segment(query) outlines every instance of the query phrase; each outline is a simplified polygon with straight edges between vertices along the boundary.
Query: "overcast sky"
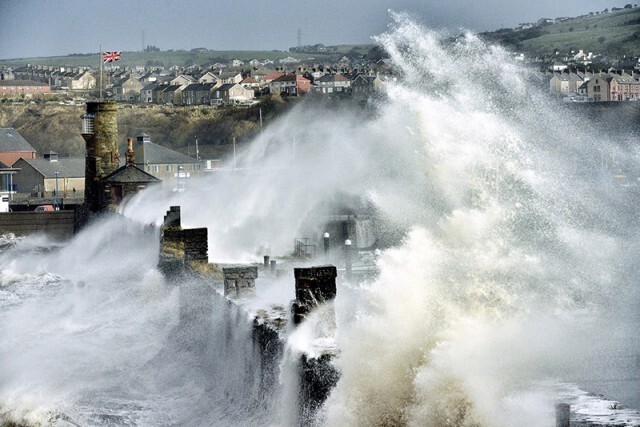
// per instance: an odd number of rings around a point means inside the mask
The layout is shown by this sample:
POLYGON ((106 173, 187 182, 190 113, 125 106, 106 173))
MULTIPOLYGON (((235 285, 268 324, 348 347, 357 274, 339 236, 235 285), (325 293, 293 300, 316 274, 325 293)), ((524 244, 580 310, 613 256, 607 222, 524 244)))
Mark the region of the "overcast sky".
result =
POLYGON ((99 52, 100 45, 106 51, 140 51, 144 45, 154 45, 163 50, 203 47, 215 50, 285 50, 298 44, 298 36, 302 45, 321 43, 326 45, 339 44, 371 43, 371 36, 384 32, 390 22, 389 10, 410 12, 421 23, 435 29, 445 28, 455 32, 462 28, 477 31, 493 30, 547 17, 576 16, 613 7, 622 7, 632 0, 354 0, 102 0, 0 0, 0 59, 99 52))

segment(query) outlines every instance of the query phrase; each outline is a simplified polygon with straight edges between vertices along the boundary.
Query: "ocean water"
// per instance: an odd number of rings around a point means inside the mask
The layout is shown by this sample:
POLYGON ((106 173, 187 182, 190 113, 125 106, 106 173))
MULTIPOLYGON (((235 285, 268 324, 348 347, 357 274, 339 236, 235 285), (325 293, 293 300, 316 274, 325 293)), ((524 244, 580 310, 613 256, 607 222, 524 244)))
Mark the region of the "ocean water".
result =
POLYGON ((42 237, 6 238, 0 246, 0 416, 32 424, 127 425, 294 425, 296 421, 295 356, 299 351, 313 352, 315 342, 336 347, 340 380, 315 418, 316 425, 553 426, 555 403, 572 393, 593 392, 631 407, 640 408, 638 284, 638 169, 637 134, 605 130, 576 111, 555 103, 529 83, 529 72, 501 48, 483 43, 473 33, 456 38, 424 28, 404 14, 393 14, 388 31, 375 39, 389 54, 396 73, 386 82, 385 94, 362 110, 344 109, 339 102, 302 103, 286 116, 271 123, 236 158, 241 171, 214 174, 203 181, 189 183, 185 192, 168 195, 152 188, 124 204, 120 217, 104 218, 64 244, 55 244, 42 237), (276 258, 291 254, 296 237, 321 237, 325 226, 317 219, 333 213, 354 197, 374 207, 380 256, 376 259, 379 276, 363 283, 339 282, 332 329, 315 317, 300 329, 287 328, 284 338, 288 344, 276 366, 265 368, 252 340, 248 313, 275 304, 286 306, 293 297, 293 276, 258 283, 258 295, 238 311, 229 310, 215 289, 167 282, 157 270, 158 234, 146 225, 159 223, 169 206, 181 205, 184 227, 208 227, 210 262, 260 262, 265 252, 276 258), (186 319, 180 308, 185 298, 193 302, 186 319))

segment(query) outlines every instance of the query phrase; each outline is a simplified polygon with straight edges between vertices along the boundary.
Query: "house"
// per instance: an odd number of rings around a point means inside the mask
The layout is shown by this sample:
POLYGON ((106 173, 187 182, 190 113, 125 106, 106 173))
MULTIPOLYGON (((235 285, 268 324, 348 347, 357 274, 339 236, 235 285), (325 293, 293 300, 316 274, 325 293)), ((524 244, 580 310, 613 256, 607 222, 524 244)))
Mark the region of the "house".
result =
POLYGON ((610 95, 609 97, 611 101, 623 101, 632 100, 636 101, 640 99, 640 82, 635 77, 633 71, 631 75, 621 72, 618 74, 611 74, 612 78, 610 85, 610 95))
POLYGON ((303 76, 309 79, 313 85, 315 81, 324 75, 324 72, 317 68, 313 68, 310 70, 308 70, 303 73, 303 76))
MULTIPOLYGON (((19 169, 9 167, 0 161, 0 196, 2 199, 7 198, 7 203, 9 198, 11 198, 13 193, 15 192, 15 186, 13 182, 13 178, 16 173, 19 172, 19 169)), ((7 210, 0 210, 0 212, 4 212, 8 211, 8 205, 6 205, 7 210)))
POLYGON ((208 71, 200 77, 197 81, 199 83, 217 83, 219 80, 219 76, 215 75, 212 71, 208 71))
POLYGON ((587 96, 589 101, 593 102, 610 101, 610 83, 613 78, 608 74, 604 73, 600 73, 593 76, 587 83, 587 96))
POLYGON ((159 85, 160 84, 156 82, 152 82, 147 84, 141 89, 140 94, 140 101, 144 103, 152 103, 153 101, 153 92, 159 85))
POLYGON ((582 84, 584 80, 581 76, 576 73, 570 72, 563 72, 559 73, 554 73, 552 77, 549 82, 551 92, 558 94, 562 94, 577 93, 579 88, 582 84))
POLYGON ((69 158, 59 159, 57 153, 51 152, 45 154, 44 158, 32 159, 20 159, 14 163, 13 168, 20 169, 14 176, 13 181, 15 191, 19 193, 35 193, 41 197, 50 196, 54 196, 56 188, 58 189, 58 195, 63 198, 74 194, 74 189, 78 192, 84 192, 85 184, 85 158, 69 158))
POLYGON ((198 176, 203 174, 203 170, 201 162, 191 157, 151 142, 149 134, 144 134, 137 136, 134 145, 135 160, 134 164, 142 170, 159 179, 162 180, 164 187, 174 188, 177 180, 182 179, 187 180, 193 176, 198 176))
POLYGON ((300 60, 289 56, 278 60, 279 63, 284 64, 291 64, 300 62, 300 60))
POLYGON ((3 66, 1 67, 0 68, 0 80, 11 80, 15 79, 15 76, 13 72, 12 68, 6 68, 3 66))
POLYGON ((556 60, 549 67, 549 71, 560 72, 566 70, 568 67, 568 65, 562 61, 556 60))
POLYGON ((0 128, 0 161, 6 165, 11 166, 20 158, 29 159, 36 159, 36 150, 13 128, 0 128))
POLYGON ((376 75, 357 74, 351 81, 351 93, 354 97, 365 98, 369 97, 373 94, 381 91, 384 83, 377 73, 376 75))
POLYGON ((222 84, 227 84, 240 83, 243 79, 242 73, 238 71, 228 71, 224 72, 220 72, 220 73, 218 77, 222 84))
POLYGON ((5 98, 12 98, 23 97, 27 98, 42 97, 51 93, 51 85, 30 80, 0 80, 0 97, 5 98))
POLYGON ((139 80, 144 83, 151 82, 158 82, 162 81, 160 74, 156 72, 148 72, 140 77, 139 80))
POLYGON ((246 88, 254 91, 259 89, 260 88, 260 84, 256 81, 256 79, 251 76, 248 76, 240 82, 240 86, 241 85, 246 88))
POLYGON ((254 91, 239 84, 224 84, 214 90, 212 101, 217 104, 244 103, 254 98, 254 91))
POLYGON ((178 76, 170 80, 169 83, 171 85, 177 85, 186 86, 196 81, 193 77, 184 75, 178 75, 178 76))
POLYGON ((327 94, 344 94, 348 93, 351 85, 351 80, 345 76, 341 74, 325 74, 325 75, 316 80, 315 83, 314 91, 318 93, 327 94))
POLYGON ((123 78, 116 82, 112 87, 114 98, 118 101, 132 101, 140 99, 140 93, 144 86, 144 84, 134 77, 133 74, 128 74, 123 78))
POLYGON ((85 70, 86 71, 79 71, 70 76, 68 87, 72 90, 91 90, 96 88, 96 78, 90 72, 85 70))
POLYGON ((280 76, 269 83, 269 88, 271 93, 277 93, 286 96, 298 96, 308 92, 311 87, 311 81, 305 77, 295 74, 289 73, 280 76))
POLYGON ((163 104, 174 105, 181 105, 182 101, 182 92, 186 86, 178 84, 171 84, 166 86, 162 93, 163 104))
POLYGON ((194 83, 185 87, 182 92, 182 105, 210 105, 213 95, 213 90, 220 85, 217 83, 194 83))
POLYGON ((592 52, 585 53, 583 49, 580 49, 578 52, 573 55, 573 60, 574 62, 579 63, 585 65, 591 64, 593 60, 593 56, 592 52))
POLYGON ((151 91, 151 102, 155 104, 163 104, 164 102, 164 90, 169 86, 168 83, 160 83, 162 84, 157 84, 151 91))
POLYGON ((252 76, 260 83, 263 85, 267 85, 276 79, 284 75, 286 73, 280 71, 274 72, 268 71, 270 70, 266 70, 261 72, 257 71, 252 72, 252 76))
POLYGON ((161 183, 160 179, 144 171, 135 165, 135 152, 133 149, 133 142, 131 138, 128 139, 128 149, 125 155, 125 165, 119 168, 99 181, 102 189, 101 194, 107 199, 102 201, 105 206, 118 206, 125 200, 131 197, 147 187, 161 183))

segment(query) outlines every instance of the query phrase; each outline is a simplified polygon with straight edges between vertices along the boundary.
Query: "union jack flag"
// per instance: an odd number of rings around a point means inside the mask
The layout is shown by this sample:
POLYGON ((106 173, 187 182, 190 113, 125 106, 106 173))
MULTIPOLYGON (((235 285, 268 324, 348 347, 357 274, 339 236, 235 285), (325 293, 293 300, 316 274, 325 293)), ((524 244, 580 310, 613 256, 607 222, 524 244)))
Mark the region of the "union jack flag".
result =
POLYGON ((117 61, 121 59, 121 52, 103 52, 103 59, 104 63, 108 63, 117 61))

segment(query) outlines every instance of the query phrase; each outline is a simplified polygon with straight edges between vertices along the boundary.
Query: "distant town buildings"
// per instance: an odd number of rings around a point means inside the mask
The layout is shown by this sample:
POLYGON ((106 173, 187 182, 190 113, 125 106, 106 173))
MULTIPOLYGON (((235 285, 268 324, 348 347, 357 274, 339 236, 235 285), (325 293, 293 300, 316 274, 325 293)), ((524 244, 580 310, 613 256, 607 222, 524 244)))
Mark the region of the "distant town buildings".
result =
MULTIPOLYGON (((289 56, 274 61, 254 59, 246 62, 236 59, 225 64, 217 63, 204 66, 195 64, 187 67, 172 66, 165 69, 161 67, 111 67, 100 74, 100 70, 54 66, 30 65, 13 69, 0 68, 0 97, 7 99, 32 98, 46 100, 56 93, 80 99, 95 98, 102 82, 102 98, 121 102, 162 105, 189 106, 206 105, 211 106, 234 105, 246 105, 256 102, 262 96, 273 92, 285 97, 292 96, 296 97, 309 93, 327 96, 370 96, 380 90, 383 77, 374 81, 372 77, 388 71, 387 64, 363 60, 351 60, 344 55, 337 63, 329 65, 312 63, 289 56), (352 94, 351 86, 357 80, 358 90, 352 94)), ((315 46, 322 50, 324 46, 315 46)))

